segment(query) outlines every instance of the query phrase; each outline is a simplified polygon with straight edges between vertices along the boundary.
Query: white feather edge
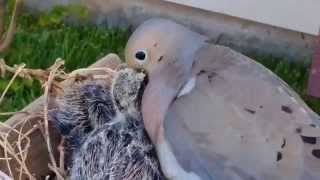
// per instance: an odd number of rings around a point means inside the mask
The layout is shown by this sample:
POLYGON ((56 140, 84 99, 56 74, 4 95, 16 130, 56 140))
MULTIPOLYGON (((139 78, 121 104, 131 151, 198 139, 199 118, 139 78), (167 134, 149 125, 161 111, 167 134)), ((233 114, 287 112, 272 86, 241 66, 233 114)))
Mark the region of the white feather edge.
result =
POLYGON ((178 98, 191 92, 195 86, 196 84, 196 77, 193 77, 189 79, 184 85, 179 92, 177 98, 178 98))
POLYGON ((201 180, 201 178, 199 176, 192 172, 187 172, 181 167, 171 149, 169 144, 168 144, 166 140, 165 140, 158 144, 156 145, 159 158, 162 170, 165 175, 167 179, 172 180, 201 180))
MULTIPOLYGON (((162 143, 156 145, 159 158, 162 170, 164 173, 167 179, 172 180, 201 180, 201 178, 194 173, 192 172, 186 172, 181 166, 178 162, 169 145, 165 139, 164 141, 160 142, 162 143)), ((178 98, 185 95, 189 93, 194 89, 196 82, 196 77, 192 77, 186 82, 179 92, 177 96, 177 98, 178 98)))

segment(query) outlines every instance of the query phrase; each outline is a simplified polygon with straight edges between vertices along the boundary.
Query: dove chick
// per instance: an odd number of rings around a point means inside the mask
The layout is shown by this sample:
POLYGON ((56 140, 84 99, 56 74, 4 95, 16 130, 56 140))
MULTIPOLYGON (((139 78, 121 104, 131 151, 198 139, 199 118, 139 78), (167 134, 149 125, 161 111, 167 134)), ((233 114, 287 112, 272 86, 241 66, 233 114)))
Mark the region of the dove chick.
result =
POLYGON ((58 101, 58 109, 51 111, 50 115, 53 122, 61 133, 66 139, 69 146, 71 157, 69 162, 69 177, 71 180, 92 179, 96 180, 109 179, 126 179, 130 180, 139 179, 155 179, 161 180, 163 177, 155 150, 149 139, 144 127, 140 110, 140 104, 145 78, 144 74, 135 71, 131 69, 126 68, 118 71, 113 80, 111 88, 106 85, 106 83, 100 80, 91 80, 87 82, 79 84, 67 91, 58 101))

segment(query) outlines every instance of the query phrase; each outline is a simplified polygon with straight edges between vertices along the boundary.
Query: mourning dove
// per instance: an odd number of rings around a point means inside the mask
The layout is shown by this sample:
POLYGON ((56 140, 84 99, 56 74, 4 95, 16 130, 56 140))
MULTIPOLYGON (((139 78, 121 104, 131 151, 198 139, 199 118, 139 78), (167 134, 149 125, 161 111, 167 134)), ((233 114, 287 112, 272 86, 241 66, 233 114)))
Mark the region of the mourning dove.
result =
POLYGON ((288 85, 271 72, 258 63, 249 58, 226 47, 210 44, 208 38, 190 30, 172 21, 163 19, 151 19, 139 26, 130 38, 126 47, 125 56, 129 67, 145 70, 148 75, 149 81, 142 98, 142 110, 145 127, 157 150, 163 172, 168 179, 197 179, 207 180, 211 179, 226 180, 243 179, 276 180, 298 180, 307 179, 311 180, 320 179, 320 146, 318 141, 320 136, 319 121, 319 116, 312 111, 288 85))

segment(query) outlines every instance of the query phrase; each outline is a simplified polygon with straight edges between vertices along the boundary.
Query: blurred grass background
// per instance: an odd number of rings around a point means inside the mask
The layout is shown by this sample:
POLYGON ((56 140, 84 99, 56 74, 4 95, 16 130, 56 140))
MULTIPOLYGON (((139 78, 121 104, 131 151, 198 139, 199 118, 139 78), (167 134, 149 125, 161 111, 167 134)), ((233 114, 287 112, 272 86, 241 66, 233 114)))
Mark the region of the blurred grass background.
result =
MULTIPOLYGON (((86 24, 87 10, 80 7, 71 5, 67 7, 63 6, 58 6, 49 12, 35 15, 24 13, 19 17, 17 31, 11 48, 7 52, 0 55, 10 65, 24 63, 30 68, 46 68, 53 64, 56 58, 60 57, 66 60, 65 71, 70 71, 81 67, 85 67, 94 62, 98 59, 109 53, 117 53, 123 59, 123 50, 129 35, 128 30, 118 29, 108 29, 107 27, 90 25, 72 25, 72 23, 64 24, 64 20, 72 14, 79 18, 86 24)), ((308 98, 306 95, 306 88, 310 63, 310 59, 299 62, 293 62, 283 59, 278 59, 268 56, 248 55, 263 64, 274 72, 290 85, 293 89, 299 93, 313 110, 320 113, 320 101, 315 99, 308 98)), ((39 82, 35 81, 26 80, 18 78, 10 88, 4 100, 0 106, 0 112, 11 112, 18 111, 42 94, 42 90, 39 82)), ((1 94, 9 81, 12 75, 6 75, 5 79, 0 79, 0 92, 1 94)), ((8 4, 9 11, 12 8, 12 0, 8 4)), ((1 116, 0 121, 3 121, 9 117, 1 116)), ((74 19, 69 19, 71 23, 74 19)), ((8 25, 9 19, 6 20, 8 25)))
MULTIPOLYGON (((108 29, 108 27, 88 25, 64 25, 63 20, 73 12, 86 13, 82 8, 75 6, 68 7, 58 6, 51 11, 45 14, 39 14, 35 15, 24 13, 18 18, 18 27, 12 45, 8 51, 0 55, 0 57, 5 59, 6 63, 10 65, 25 63, 27 68, 40 68, 44 69, 53 64, 56 59, 60 57, 66 61, 65 68, 66 72, 82 67, 86 67, 105 55, 112 52, 117 54, 123 57, 123 50, 129 35, 128 30, 118 29, 108 29)), ((12 85, 6 95, 4 100, 0 106, 0 112, 12 112, 20 110, 43 93, 40 83, 35 80, 33 81, 17 78, 12 85)), ((2 93, 13 75, 8 73, 4 79, 0 79, 0 93, 2 93)), ((3 121, 9 117, 0 116, 0 121, 3 121)), ((13 4, 9 4, 10 10, 13 4)), ((8 18, 6 24, 10 24, 8 18)), ((81 19, 83 23, 86 19, 81 19)))

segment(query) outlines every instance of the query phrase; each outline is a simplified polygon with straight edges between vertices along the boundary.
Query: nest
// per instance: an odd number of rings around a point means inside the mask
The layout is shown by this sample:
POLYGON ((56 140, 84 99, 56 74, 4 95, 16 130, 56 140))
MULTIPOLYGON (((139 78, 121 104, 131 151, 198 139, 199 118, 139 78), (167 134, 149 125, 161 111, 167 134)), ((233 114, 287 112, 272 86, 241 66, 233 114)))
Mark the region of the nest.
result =
POLYGON ((12 82, 19 76, 25 78, 35 78, 42 82, 45 94, 36 100, 19 112, 12 112, 0 113, 0 115, 14 115, 4 123, 0 123, 0 179, 55 179, 65 179, 64 153, 62 144, 63 140, 55 129, 51 125, 48 119, 48 111, 55 106, 55 98, 65 89, 69 87, 74 83, 78 81, 91 79, 104 79, 111 84, 111 80, 114 73, 114 69, 120 64, 120 60, 118 56, 113 54, 109 54, 91 66, 87 68, 75 70, 69 74, 65 73, 62 69, 64 62, 62 59, 57 59, 55 63, 46 70, 35 69, 28 69, 23 65, 11 67, 5 64, 3 60, 0 63, 0 71, 2 74, 7 71, 14 73, 14 75, 0 98, 0 104, 3 99, 12 82))

